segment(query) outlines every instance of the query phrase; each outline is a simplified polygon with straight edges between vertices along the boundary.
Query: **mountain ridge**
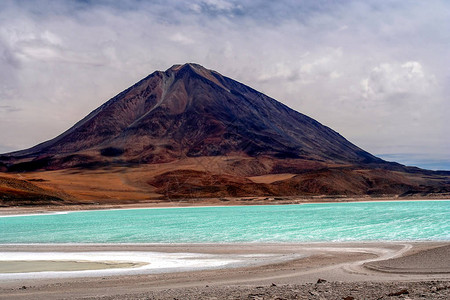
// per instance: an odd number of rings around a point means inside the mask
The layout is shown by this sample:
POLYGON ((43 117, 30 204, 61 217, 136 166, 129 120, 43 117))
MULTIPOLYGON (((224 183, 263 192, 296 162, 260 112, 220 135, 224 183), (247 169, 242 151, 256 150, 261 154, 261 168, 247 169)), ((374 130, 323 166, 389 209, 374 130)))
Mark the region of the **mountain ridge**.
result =
MULTIPOLYGON (((222 148, 210 149, 214 143, 202 145, 201 149, 187 149, 187 156, 224 154, 244 150, 250 156, 264 154, 282 157, 328 160, 340 159, 344 162, 355 162, 366 163, 383 161, 352 144, 336 132, 307 116, 293 110, 276 100, 216 72, 208 70, 197 64, 172 65, 166 72, 156 71, 111 99, 92 112, 65 132, 53 139, 28 149, 7 154, 11 156, 38 156, 44 154, 57 154, 77 152, 102 145, 106 147, 120 147, 127 135, 135 140, 150 136, 161 126, 169 127, 175 131, 157 134, 154 138, 178 140, 170 146, 181 148, 189 146, 181 140, 191 133, 179 129, 183 126, 198 126, 197 135, 202 129, 208 138, 227 140, 233 137, 241 146, 222 145, 222 148), (170 118, 174 116, 185 119, 179 125, 170 118), (332 149, 338 145, 343 149, 339 151, 332 149), (148 133, 142 133, 142 128, 148 129, 148 133), (194 121, 190 114, 199 119, 194 121), (344 149, 349 155, 342 155, 344 149), (312 152, 323 151, 318 155, 312 152), (207 124, 198 124, 200 120, 207 124), (89 131, 86 127, 95 128, 89 131), (289 122, 282 121, 283 117, 289 122)), ((191 143, 198 147, 202 142, 197 139, 191 143)), ((147 140, 146 145, 150 146, 151 142, 147 140)))
MULTIPOLYGON (((91 199, 134 199, 173 198, 262 196, 333 195, 397 195, 450 193, 450 173, 435 172, 384 161, 353 144, 334 130, 266 95, 244 84, 194 63, 171 66, 167 71, 155 71, 107 101, 57 137, 28 149, 0 155, 0 170, 9 174, 27 174, 37 186, 64 191, 64 194, 45 191, 49 195, 66 195, 72 201, 91 199), (96 185, 85 181, 86 176, 94 173, 102 178, 126 185, 120 192, 110 191, 107 183, 96 185), (65 177, 69 182, 81 182, 76 189, 60 180, 65 177), (258 176, 275 179, 261 182, 258 176), (106 191, 99 194, 97 189, 106 191)), ((11 196, 10 188, 5 185, 4 190, 11 196)))

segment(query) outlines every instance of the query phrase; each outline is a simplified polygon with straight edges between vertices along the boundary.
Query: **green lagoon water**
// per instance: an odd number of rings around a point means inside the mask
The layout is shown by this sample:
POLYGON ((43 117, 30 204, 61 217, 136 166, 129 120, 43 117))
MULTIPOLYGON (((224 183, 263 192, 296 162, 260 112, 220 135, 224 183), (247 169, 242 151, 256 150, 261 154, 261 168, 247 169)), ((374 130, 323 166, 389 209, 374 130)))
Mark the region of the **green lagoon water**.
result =
POLYGON ((19 243, 210 243, 259 242, 301 242, 324 241, 382 241, 429 240, 446 241, 450 240, 450 201, 404 201, 312 204, 294 205, 283 205, 181 208, 84 211, 52 214, 0 217, 0 244, 19 243))

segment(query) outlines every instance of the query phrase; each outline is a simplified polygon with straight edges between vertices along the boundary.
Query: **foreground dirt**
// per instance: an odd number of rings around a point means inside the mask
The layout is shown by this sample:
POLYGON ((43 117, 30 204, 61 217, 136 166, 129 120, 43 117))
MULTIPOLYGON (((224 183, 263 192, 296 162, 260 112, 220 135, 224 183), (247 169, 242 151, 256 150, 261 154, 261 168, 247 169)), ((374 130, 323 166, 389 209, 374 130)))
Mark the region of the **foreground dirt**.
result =
POLYGON ((220 244, 115 245, 3 245, 1 251, 61 252, 86 251, 150 251, 175 253, 248 254, 257 254, 274 253, 286 255, 287 261, 233 268, 169 273, 68 278, 61 277, 55 278, 1 279, 0 284, 0 299, 348 299, 450 299, 450 243, 422 243, 323 243, 301 244, 220 244), (367 263, 395 266, 395 270, 379 271, 364 267, 367 263), (305 258, 293 258, 289 261, 289 255, 306 254, 305 258), (442 268, 436 269, 435 261, 441 261, 442 268))
POLYGON ((220 287, 208 286, 192 288, 174 289, 169 289, 138 294, 125 294, 118 296, 90 297, 81 299, 101 299, 105 300, 120 299, 233 299, 276 299, 280 300, 285 299, 342 299, 346 300, 361 299, 450 299, 450 282, 432 281, 430 282, 399 282, 391 283, 369 282, 352 283, 338 282, 327 282, 303 284, 299 285, 295 284, 278 285, 274 284, 261 286, 232 286, 220 287))

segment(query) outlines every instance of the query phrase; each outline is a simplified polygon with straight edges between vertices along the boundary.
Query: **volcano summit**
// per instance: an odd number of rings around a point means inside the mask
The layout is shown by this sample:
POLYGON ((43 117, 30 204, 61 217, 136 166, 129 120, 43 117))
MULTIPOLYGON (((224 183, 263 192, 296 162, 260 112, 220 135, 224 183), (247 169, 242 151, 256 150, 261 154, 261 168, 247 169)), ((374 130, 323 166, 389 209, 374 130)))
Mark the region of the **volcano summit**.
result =
MULTIPOLYGON (((105 103, 58 137, 28 149, 1 155, 0 167, 10 175, 19 172, 47 177, 56 172, 61 176, 71 170, 84 176, 90 172, 106 172, 114 168, 127 178, 126 185, 140 193, 139 199, 178 197, 192 197, 298 195, 337 194, 341 195, 438 193, 449 192, 448 175, 404 166, 384 161, 359 148, 331 129, 267 96, 247 86, 197 64, 175 65, 165 71, 156 71, 105 103), (129 173, 139 173, 138 177, 129 173)), ((58 185, 48 178, 47 188, 63 190, 71 199, 80 199, 80 194, 58 185)), ((86 199, 99 199, 91 195, 85 192, 86 199)))

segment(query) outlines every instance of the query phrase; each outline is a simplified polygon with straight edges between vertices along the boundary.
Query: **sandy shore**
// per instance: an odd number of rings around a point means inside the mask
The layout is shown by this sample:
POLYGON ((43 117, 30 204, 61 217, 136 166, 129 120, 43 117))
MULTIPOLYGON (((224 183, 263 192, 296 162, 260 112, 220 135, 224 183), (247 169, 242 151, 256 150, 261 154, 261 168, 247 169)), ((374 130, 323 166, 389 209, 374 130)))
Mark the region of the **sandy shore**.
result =
POLYGON ((210 269, 174 270, 167 272, 136 272, 139 268, 128 268, 135 273, 128 273, 73 278, 69 276, 45 277, 29 277, 3 278, 0 282, 0 299, 51 299, 72 298, 95 299, 174 299, 273 299, 277 297, 288 299, 302 298, 307 299, 342 299, 346 297, 373 299, 402 297, 436 299, 447 299, 450 295, 450 242, 387 242, 385 243, 330 243, 288 244, 189 244, 151 245, 0 245, 0 252, 6 253, 75 253, 126 252, 130 254, 129 260, 133 261, 133 253, 144 253, 148 252, 175 255, 186 253, 199 256, 208 255, 224 259, 234 258, 235 262, 210 269), (248 258, 237 264, 236 260, 244 257, 248 258), (318 279, 326 280, 317 284, 318 279))
POLYGON ((0 261, 0 274, 6 274, 42 272, 56 272, 73 271, 94 270, 98 270, 122 268, 131 268, 138 267, 140 264, 132 263, 104 262, 80 261, 68 261, 46 260, 41 260, 25 261, 16 260, 12 261, 0 261))

